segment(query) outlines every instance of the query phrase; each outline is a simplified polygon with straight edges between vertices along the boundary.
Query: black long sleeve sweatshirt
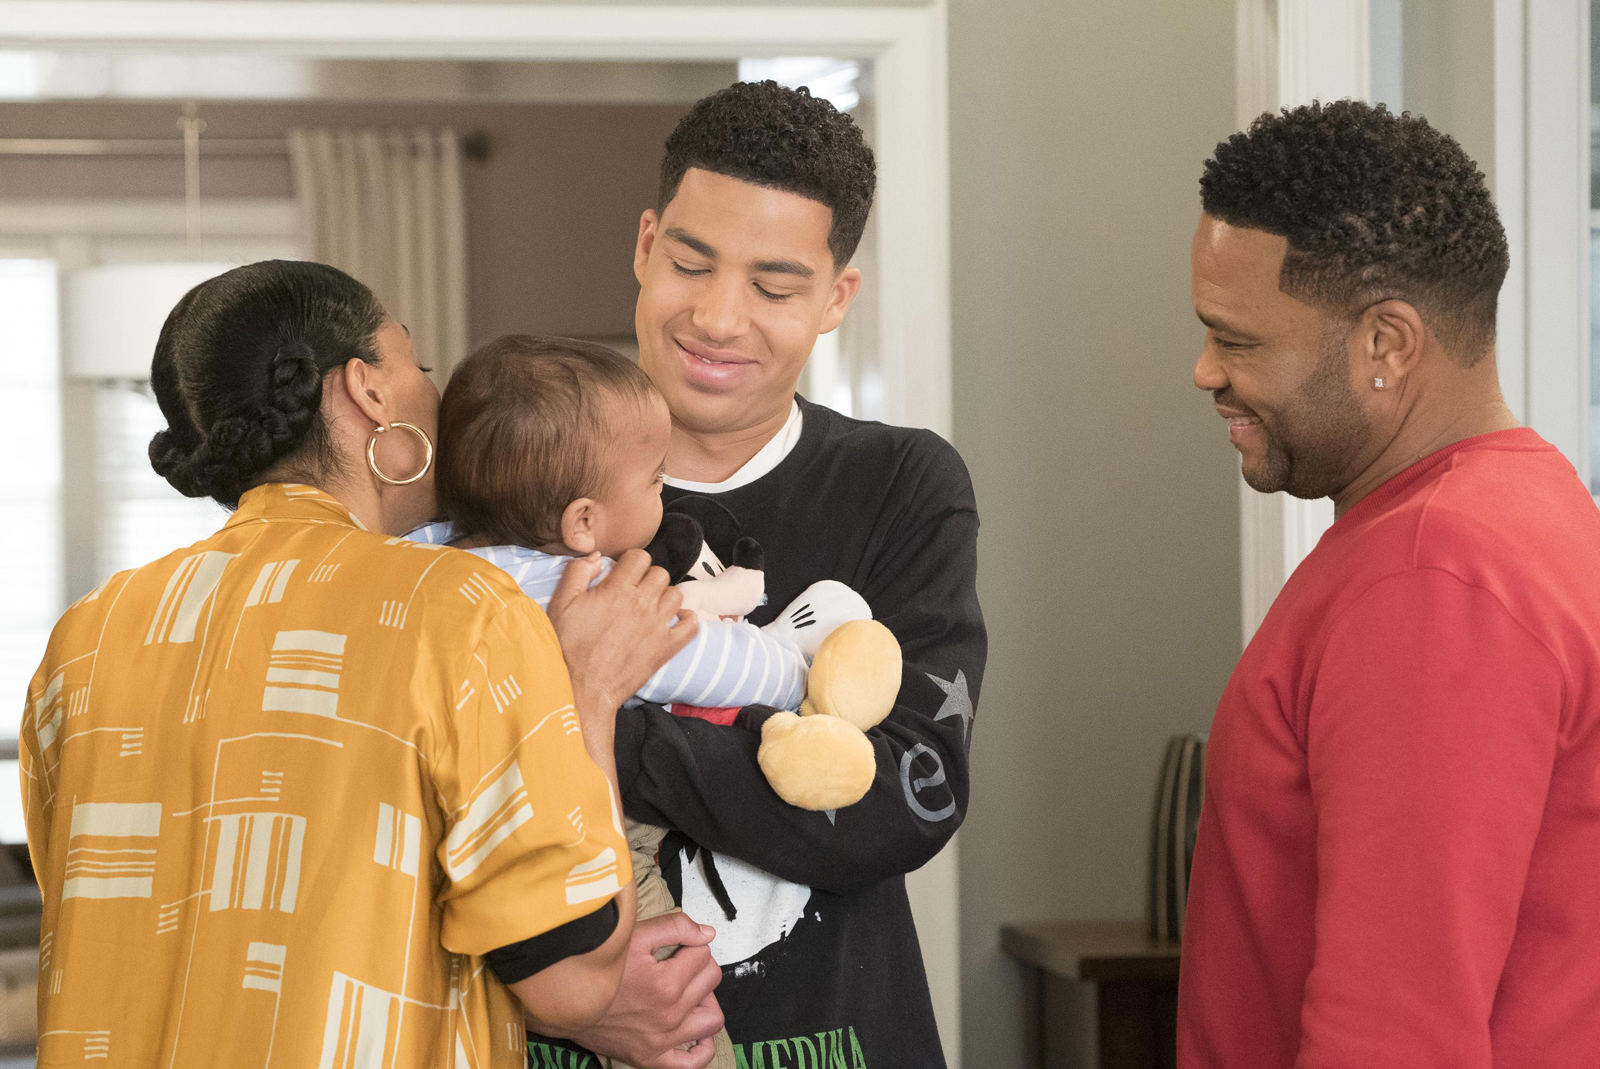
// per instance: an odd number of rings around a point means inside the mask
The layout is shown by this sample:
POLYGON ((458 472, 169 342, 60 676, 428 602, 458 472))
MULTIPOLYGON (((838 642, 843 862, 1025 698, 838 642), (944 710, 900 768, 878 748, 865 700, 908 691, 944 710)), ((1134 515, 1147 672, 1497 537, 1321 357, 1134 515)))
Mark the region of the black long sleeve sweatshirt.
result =
MULTIPOLYGON (((764 547, 768 603, 749 618, 765 624, 813 582, 831 577, 858 590, 903 646, 904 674, 895 709, 869 734, 877 755, 877 777, 863 801, 830 814, 788 806, 769 787, 756 761, 761 723, 771 711, 748 708, 731 728, 645 706, 621 711, 616 726, 616 755, 624 808, 632 818, 677 829, 675 856, 661 859, 682 905, 697 919, 716 927, 724 979, 717 992, 742 1069, 940 1069, 944 1064, 904 878, 943 848, 962 821, 969 797, 968 747, 986 656, 986 634, 976 594, 977 511, 970 478, 956 450, 933 433, 853 420, 802 399, 803 425, 800 441, 775 469, 751 483, 715 496, 764 547)), ((531 1064, 584 1065, 546 1041, 534 1040, 531 1064)), ((667 500, 687 492, 668 487, 667 500)))

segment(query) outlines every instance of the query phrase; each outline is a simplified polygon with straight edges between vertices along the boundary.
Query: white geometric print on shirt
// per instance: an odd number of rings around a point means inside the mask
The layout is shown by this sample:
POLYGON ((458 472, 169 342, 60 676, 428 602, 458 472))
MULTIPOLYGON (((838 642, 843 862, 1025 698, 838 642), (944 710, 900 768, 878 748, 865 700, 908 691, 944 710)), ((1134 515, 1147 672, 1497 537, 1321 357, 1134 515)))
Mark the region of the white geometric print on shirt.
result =
POLYGON ((492 597, 503 604, 502 600, 489 583, 480 573, 474 572, 469 579, 458 588, 459 593, 470 603, 476 605, 486 597, 492 597))
POLYGON ((523 693, 522 689, 513 675, 509 674, 499 683, 491 685, 491 691, 498 713, 503 714, 513 701, 523 693))
POLYGON ((385 545, 405 545, 411 548, 430 551, 440 551, 451 548, 444 544, 434 544, 416 541, 404 536, 393 536, 385 540, 385 545))
POLYGON ((63 712, 61 698, 64 684, 65 668, 54 675, 36 701, 34 707, 34 721, 40 750, 42 754, 47 751, 57 738, 63 718, 63 712))
POLYGON ((262 566, 239 614, 225 666, 231 666, 231 660, 243 622, 246 610, 259 605, 281 603, 286 586, 299 562, 299 558, 268 562, 262 566))
POLYGON ((379 803, 377 829, 373 857, 376 863, 413 877, 417 876, 420 856, 421 819, 385 803, 379 803))
POLYGON ((401 600, 383 600, 378 620, 379 625, 404 630, 407 614, 407 604, 401 600))
POLYGON ((281 983, 286 952, 286 946, 252 941, 248 947, 241 988, 267 991, 276 993, 281 991, 281 983))
POLYGON ((273 604, 281 602, 286 586, 296 567, 300 563, 299 559, 287 559, 280 561, 269 562, 263 565, 246 599, 245 606, 247 608, 263 604, 273 604))
POLYGON ((613 848, 607 847, 592 859, 572 867, 566 879, 566 901, 570 906, 600 898, 608 898, 620 892, 618 857, 613 848))
POLYGON ((279 631, 275 637, 262 700, 262 711, 300 712, 333 718, 337 715, 338 691, 347 636, 312 630, 279 631))
POLYGON ((62 899, 151 898, 156 861, 155 843, 160 833, 161 803, 75 803, 73 807, 62 899))
POLYGON ((496 847, 533 816, 520 767, 513 762, 507 770, 490 783, 468 806, 464 815, 448 833, 446 845, 446 867, 451 879, 459 881, 475 871, 496 847))
MULTIPOLYGON (((77 1062, 109 1059, 111 1034, 110 1030, 79 1030, 53 1029, 40 1034, 38 1048, 38 1065, 65 1065, 77 1062)), ((35 1064, 31 1057, 27 1064, 35 1064)))
POLYGON ((124 757, 139 756, 142 752, 144 736, 144 728, 140 727, 125 729, 121 731, 121 748, 119 756, 124 757))
POLYGON ((218 551, 208 551, 184 557, 170 578, 160 599, 145 640, 145 645, 160 642, 186 643, 194 640, 199 615, 219 583, 227 565, 237 555, 218 551))
POLYGON ((208 706, 211 689, 207 688, 190 698, 186 705, 183 721, 186 725, 205 718, 208 706))
POLYGON ((399 995, 356 980, 336 970, 332 977, 319 1069, 386 1069, 394 1053, 391 1049, 405 1006, 399 995))
POLYGON ((288 914, 295 911, 306 817, 281 813, 257 812, 231 814, 207 819, 215 827, 214 864, 211 876, 210 911, 229 909, 274 909, 288 914))

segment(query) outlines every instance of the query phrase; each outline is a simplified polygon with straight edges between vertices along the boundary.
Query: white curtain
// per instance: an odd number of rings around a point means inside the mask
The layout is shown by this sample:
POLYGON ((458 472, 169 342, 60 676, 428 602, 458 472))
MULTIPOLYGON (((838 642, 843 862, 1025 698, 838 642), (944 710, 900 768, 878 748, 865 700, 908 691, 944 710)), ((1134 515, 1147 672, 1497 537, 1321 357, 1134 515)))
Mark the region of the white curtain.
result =
POLYGON ((408 326, 419 360, 432 367, 441 387, 451 367, 466 354, 466 276, 461 144, 458 134, 450 129, 394 131, 309 129, 289 132, 289 152, 307 257, 336 266, 371 286, 390 314, 408 326))

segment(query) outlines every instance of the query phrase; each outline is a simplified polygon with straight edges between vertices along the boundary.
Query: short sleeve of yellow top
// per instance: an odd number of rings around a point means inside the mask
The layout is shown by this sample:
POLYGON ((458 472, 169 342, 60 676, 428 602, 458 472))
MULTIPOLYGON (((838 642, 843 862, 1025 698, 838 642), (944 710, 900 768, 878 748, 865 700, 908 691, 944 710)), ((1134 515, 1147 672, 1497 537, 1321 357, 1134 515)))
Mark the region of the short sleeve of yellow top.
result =
POLYGON ((334 498, 305 486, 267 485, 247 492, 236 515, 212 538, 106 582, 63 615, 28 694, 20 757, 30 845, 44 900, 39 992, 40 1065, 462 1069, 525 1064, 520 1008, 477 955, 537 935, 600 909, 631 878, 614 795, 584 749, 563 662, 549 621, 506 575, 471 554, 366 532, 334 498))

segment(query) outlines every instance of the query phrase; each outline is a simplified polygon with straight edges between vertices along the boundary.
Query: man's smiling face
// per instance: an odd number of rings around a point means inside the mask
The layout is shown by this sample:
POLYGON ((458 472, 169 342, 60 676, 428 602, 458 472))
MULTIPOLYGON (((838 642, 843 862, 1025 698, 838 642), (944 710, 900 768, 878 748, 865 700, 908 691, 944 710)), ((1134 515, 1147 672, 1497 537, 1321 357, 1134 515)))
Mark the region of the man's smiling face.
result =
POLYGON ((1355 385, 1356 374, 1348 344, 1350 324, 1284 293, 1278 284, 1287 244, 1284 238, 1258 230, 1233 226, 1203 214, 1192 244, 1192 294, 1195 311, 1208 330, 1194 373, 1195 386, 1212 393, 1218 414, 1229 421, 1230 439, 1241 455, 1243 479, 1255 490, 1265 493, 1284 491, 1301 498, 1320 498, 1340 490, 1359 472, 1373 432, 1355 385))
POLYGON ((785 411, 817 336, 837 327, 860 284, 856 268, 837 268, 828 244, 833 212, 817 200, 691 167, 663 211, 646 210, 641 220, 634 266, 641 290, 635 311, 641 365, 665 396, 676 422, 699 434, 744 430, 785 411))

